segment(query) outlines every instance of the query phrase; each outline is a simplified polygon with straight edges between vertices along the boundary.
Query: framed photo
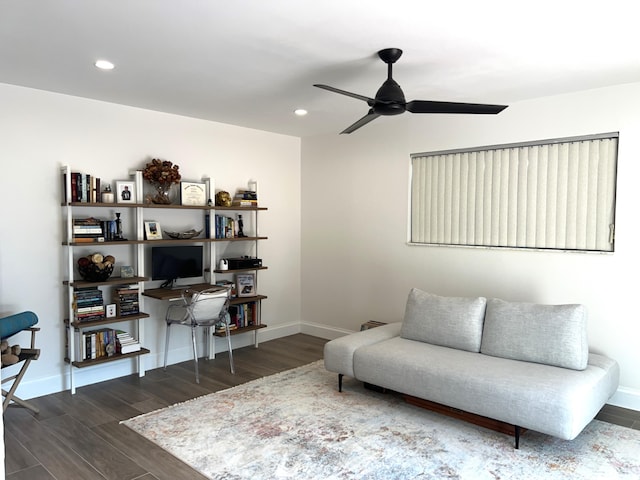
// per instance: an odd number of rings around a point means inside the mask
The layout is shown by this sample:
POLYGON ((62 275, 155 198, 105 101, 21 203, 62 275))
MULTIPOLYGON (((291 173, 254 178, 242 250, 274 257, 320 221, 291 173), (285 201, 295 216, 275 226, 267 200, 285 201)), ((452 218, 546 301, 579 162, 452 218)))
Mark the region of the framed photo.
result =
POLYGON ((116 203, 136 203, 135 182, 131 181, 116 181, 116 203))
POLYGON ((123 278, 133 278, 134 276, 134 270, 132 266, 121 266, 120 270, 121 272, 120 276, 123 278))
POLYGON ((155 221, 144 221, 145 229, 145 235, 147 240, 162 240, 162 234, 161 227, 159 223, 155 221))
POLYGON ((205 206, 207 204, 206 185, 205 183, 193 182, 181 182, 181 191, 180 189, 181 197, 181 205, 205 206))
POLYGON ((256 295, 255 280, 255 273, 241 273, 236 274, 237 295, 239 297, 248 297, 256 295))

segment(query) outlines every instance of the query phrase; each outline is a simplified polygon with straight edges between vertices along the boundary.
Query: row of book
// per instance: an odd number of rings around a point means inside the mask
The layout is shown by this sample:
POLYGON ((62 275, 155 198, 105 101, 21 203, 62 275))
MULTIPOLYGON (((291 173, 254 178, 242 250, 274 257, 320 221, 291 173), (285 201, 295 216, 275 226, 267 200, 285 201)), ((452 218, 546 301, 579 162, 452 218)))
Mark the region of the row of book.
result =
MULTIPOLYGON (((94 203, 101 203, 101 179, 92 175, 76 172, 71 172, 71 177, 70 181, 71 187, 71 202, 94 203)), ((66 173, 65 175, 64 182, 66 195, 66 173)))
POLYGON ((85 322, 105 319, 105 310, 102 291, 96 287, 85 287, 83 288, 75 288, 74 291, 73 310, 74 316, 74 320, 78 322, 85 322))
POLYGON ((256 325, 258 321, 257 311, 258 305, 254 302, 244 304, 234 305, 229 306, 230 324, 236 326, 234 327, 239 328, 256 325))
POLYGON ((219 239, 230 238, 234 238, 236 235, 236 220, 230 217, 225 216, 216 214, 214 223, 215 231, 214 229, 215 234, 214 238, 219 239))
POLYGON ((78 353, 76 357, 85 360, 96 359, 121 354, 133 353, 141 349, 140 343, 136 340, 127 332, 120 330, 106 328, 90 331, 76 331, 76 348, 78 353))
POLYGON ((232 206, 249 207, 254 207, 258 206, 257 192, 252 190, 237 190, 235 195, 232 201, 232 206))

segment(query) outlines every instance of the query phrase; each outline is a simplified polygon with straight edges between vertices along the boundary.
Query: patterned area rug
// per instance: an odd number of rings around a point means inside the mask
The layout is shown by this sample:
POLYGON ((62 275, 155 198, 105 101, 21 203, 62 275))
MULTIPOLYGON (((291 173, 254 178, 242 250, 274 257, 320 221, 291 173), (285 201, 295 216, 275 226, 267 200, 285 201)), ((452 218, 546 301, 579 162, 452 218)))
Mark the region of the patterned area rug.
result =
POLYGON ((345 378, 343 393, 337 393, 337 375, 325 371, 321 361, 131 419, 123 423, 212 479, 381 479, 533 479, 597 479, 640 478, 640 432, 594 420, 575 440, 569 442, 529 431, 522 435, 520 450, 514 450, 512 437, 409 405, 395 395, 379 393, 364 389, 361 383, 345 378))

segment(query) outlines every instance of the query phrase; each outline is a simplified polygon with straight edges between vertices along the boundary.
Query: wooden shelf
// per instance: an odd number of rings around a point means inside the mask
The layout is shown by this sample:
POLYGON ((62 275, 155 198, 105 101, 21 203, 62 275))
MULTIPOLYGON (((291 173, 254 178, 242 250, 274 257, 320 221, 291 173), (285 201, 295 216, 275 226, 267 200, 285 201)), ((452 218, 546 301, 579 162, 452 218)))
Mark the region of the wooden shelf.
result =
MULTIPOLYGON (((230 334, 231 336, 252 331, 253 331, 268 327, 264 324, 259 324, 261 325, 254 325, 230 330, 230 334)), ((226 337, 226 332, 214 332, 214 335, 220 337, 226 337)))
POLYGON ((110 246, 117 245, 126 245, 139 244, 143 241, 133 240, 119 240, 117 241, 91 242, 69 242, 63 241, 62 244, 64 246, 72 245, 73 246, 91 246, 112 245, 110 246))
POLYGON ((151 316, 148 314, 143 312, 139 312, 138 314, 105 318, 101 320, 96 320, 83 322, 75 321, 70 322, 68 318, 64 320, 65 324, 69 324, 76 329, 82 328, 83 329, 107 324, 116 323, 140 319, 144 318, 148 318, 151 316))
MULTIPOLYGON (((80 368, 87 367, 95 365, 130 358, 134 358, 138 356, 150 353, 150 350, 142 347, 140 351, 124 354, 120 354, 114 355, 110 357, 101 357, 99 358, 81 361, 76 361, 70 362, 74 367, 80 368)), ((65 362, 69 363, 69 358, 65 358, 65 362)))
POLYGON ((260 206, 253 207, 249 207, 233 206, 229 207, 216 206, 211 208, 215 210, 230 211, 265 211, 269 209, 266 207, 258 207, 260 206))
POLYGON ((214 239, 210 239, 210 241, 215 242, 222 242, 245 241, 266 240, 269 238, 267 237, 259 236, 261 237, 238 237, 226 238, 214 239))
MULTIPOLYGON (((73 281, 70 286, 78 288, 96 286, 114 285, 123 284, 132 284, 140 282, 148 281, 150 279, 147 277, 111 277, 106 280, 99 282, 92 282, 80 280, 81 281, 73 281)), ((63 283, 65 285, 69 285, 69 281, 64 280, 63 283)))
POLYGON ((190 205, 164 204, 142 203, 113 203, 69 202, 67 203, 63 202, 61 206, 82 207, 115 208, 132 208, 165 209, 185 209, 208 210, 241 211, 265 211, 269 209, 266 207, 249 207, 233 206, 229 207, 200 205, 202 206, 190 205))
POLYGON ((222 238, 207 238, 175 239, 142 240, 128 240, 116 241, 94 242, 62 242, 62 245, 66 246, 70 245, 75 246, 99 246, 108 245, 112 246, 119 245, 148 244, 162 245, 167 244, 190 243, 228 242, 241 241, 246 241, 267 240, 269 237, 264 237, 244 237, 222 238))
POLYGON ((222 274, 237 273, 245 272, 249 272, 257 270, 265 270, 269 267, 265 266, 261 266, 263 267, 258 267, 239 269, 230 269, 224 270, 216 269, 215 268, 214 273, 222 274))
POLYGON ((248 303, 260 301, 268 298, 267 296, 261 295, 255 295, 257 296, 245 297, 234 297, 230 299, 230 305, 235 305, 248 303))

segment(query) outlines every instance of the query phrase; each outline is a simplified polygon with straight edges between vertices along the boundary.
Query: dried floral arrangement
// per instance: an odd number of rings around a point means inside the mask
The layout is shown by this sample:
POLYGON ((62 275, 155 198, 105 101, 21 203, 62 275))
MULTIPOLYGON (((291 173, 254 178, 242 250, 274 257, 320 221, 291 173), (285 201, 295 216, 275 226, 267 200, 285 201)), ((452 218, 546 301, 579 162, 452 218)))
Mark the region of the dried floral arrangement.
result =
POLYGON ((172 184, 176 184, 180 182, 181 178, 178 165, 174 165, 171 161, 156 159, 152 159, 152 161, 146 164, 144 169, 142 172, 143 178, 153 185, 162 186, 168 186, 172 184))

